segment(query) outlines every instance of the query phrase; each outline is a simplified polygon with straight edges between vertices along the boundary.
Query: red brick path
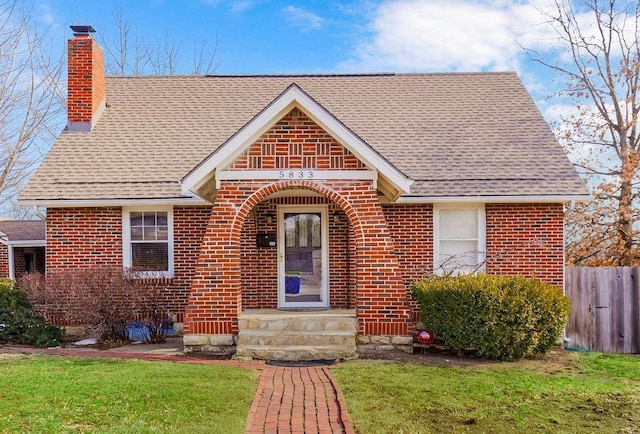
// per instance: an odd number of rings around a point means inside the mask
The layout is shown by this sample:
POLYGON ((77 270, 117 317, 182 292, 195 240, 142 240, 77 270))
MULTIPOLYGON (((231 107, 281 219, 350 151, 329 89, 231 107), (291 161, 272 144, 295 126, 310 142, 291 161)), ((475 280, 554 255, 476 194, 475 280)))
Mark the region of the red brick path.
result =
POLYGON ((306 433, 354 433, 353 429, 348 419, 343 398, 327 367, 275 367, 267 366, 262 371, 257 392, 254 398, 247 423, 246 433, 306 433))
POLYGON ((180 355, 156 354, 120 351, 100 351, 92 349, 63 348, 57 349, 47 349, 15 346, 0 347, 0 353, 27 354, 41 354, 62 356, 136 359, 180 363, 222 365, 257 369, 261 371, 259 383, 249 414, 245 433, 290 433, 294 434, 325 433, 339 433, 352 434, 354 431, 349 420, 343 397, 327 367, 276 367, 267 365, 260 361, 245 362, 241 361, 219 360, 185 357, 180 355))

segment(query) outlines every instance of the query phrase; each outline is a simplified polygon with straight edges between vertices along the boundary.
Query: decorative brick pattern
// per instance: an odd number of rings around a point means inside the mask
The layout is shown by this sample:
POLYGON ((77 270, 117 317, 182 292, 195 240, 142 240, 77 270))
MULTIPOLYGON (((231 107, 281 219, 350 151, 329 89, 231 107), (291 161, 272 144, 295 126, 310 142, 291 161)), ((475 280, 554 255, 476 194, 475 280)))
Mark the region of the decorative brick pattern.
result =
MULTIPOLYGON (((355 271, 356 292, 355 303, 359 318, 359 334, 407 335, 409 331, 409 309, 406 291, 396 257, 393 253, 393 245, 379 201, 370 181, 331 181, 320 184, 310 181, 297 180, 276 182, 268 185, 258 181, 238 182, 223 182, 217 194, 216 202, 213 206, 192 288, 185 324, 185 333, 237 333, 237 320, 242 304, 241 260, 242 244, 242 230, 249 215, 253 212, 257 205, 270 195, 287 189, 305 189, 317 192, 342 209, 354 233, 355 259, 349 262, 355 271)), ((345 277, 345 281, 350 281, 350 277, 345 277)))
POLYGON ((295 107, 289 114, 284 117, 254 143, 230 165, 229 169, 236 170, 256 170, 263 169, 267 170, 288 169, 353 170, 367 169, 364 164, 313 121, 295 107))
POLYGON ((106 89, 104 67, 103 53, 102 49, 90 35, 77 35, 68 41, 68 121, 73 122, 90 122, 100 105, 104 101, 106 89))
POLYGON ((521 275, 527 277, 534 277, 559 286, 563 286, 563 204, 486 204, 487 265, 486 270, 488 274, 521 275))

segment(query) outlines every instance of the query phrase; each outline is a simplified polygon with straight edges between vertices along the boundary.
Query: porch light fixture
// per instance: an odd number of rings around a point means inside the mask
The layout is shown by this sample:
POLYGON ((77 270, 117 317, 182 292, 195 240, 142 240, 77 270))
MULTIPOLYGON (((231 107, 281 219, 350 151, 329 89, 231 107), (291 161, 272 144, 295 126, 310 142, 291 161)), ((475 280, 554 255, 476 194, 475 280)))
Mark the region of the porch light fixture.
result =
POLYGON ((334 223, 339 223, 340 221, 340 214, 336 209, 333 214, 333 219, 334 223))
POLYGON ((274 216, 272 214, 268 214, 266 217, 266 220, 267 224, 272 224, 274 219, 274 216))

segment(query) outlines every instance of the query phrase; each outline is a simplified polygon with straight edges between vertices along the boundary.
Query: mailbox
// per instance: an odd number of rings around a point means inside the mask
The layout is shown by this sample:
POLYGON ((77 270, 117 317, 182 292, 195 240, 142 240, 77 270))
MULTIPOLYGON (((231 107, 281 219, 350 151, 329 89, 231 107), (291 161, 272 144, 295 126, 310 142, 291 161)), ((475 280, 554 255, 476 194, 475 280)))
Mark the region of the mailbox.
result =
POLYGON ((276 247, 277 243, 276 242, 276 234, 271 234, 261 233, 257 235, 257 246, 260 247, 276 247))

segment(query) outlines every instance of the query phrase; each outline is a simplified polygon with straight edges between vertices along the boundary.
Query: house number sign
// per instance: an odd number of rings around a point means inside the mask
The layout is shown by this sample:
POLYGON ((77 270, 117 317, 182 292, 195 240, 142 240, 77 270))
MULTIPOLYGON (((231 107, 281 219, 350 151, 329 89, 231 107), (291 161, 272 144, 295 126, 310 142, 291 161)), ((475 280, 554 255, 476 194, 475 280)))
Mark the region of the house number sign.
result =
POLYGON ((377 171, 367 170, 326 170, 304 169, 285 169, 281 170, 222 170, 216 173, 216 181, 227 180, 257 180, 261 179, 270 180, 329 180, 333 179, 346 180, 373 180, 374 184, 377 179, 377 171))
POLYGON ((313 179, 314 177, 315 171, 311 170, 291 170, 287 171, 282 169, 279 173, 279 179, 313 179))

